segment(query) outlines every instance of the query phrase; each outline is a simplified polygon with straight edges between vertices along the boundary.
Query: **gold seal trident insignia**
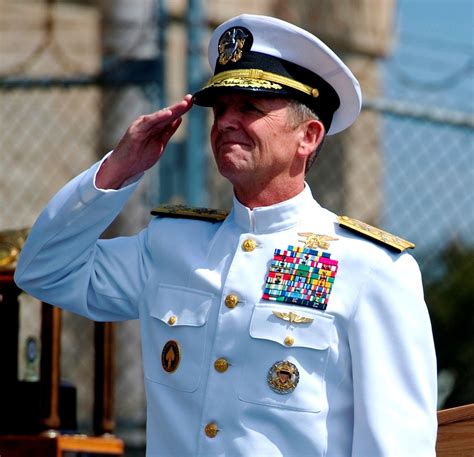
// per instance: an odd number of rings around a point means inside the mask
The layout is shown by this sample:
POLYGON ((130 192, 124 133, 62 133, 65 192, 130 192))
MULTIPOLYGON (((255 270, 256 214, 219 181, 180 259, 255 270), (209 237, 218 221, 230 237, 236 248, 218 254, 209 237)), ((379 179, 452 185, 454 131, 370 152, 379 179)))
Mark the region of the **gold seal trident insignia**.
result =
POLYGON ((242 57, 242 50, 245 44, 245 40, 248 36, 242 29, 238 28, 232 28, 224 33, 221 38, 218 45, 219 57, 219 63, 222 65, 226 65, 229 61, 236 62, 242 57))
POLYGON ((300 240, 298 241, 304 243, 306 248, 318 248, 325 249, 329 248, 330 243, 328 242, 338 240, 338 238, 335 238, 328 235, 321 235, 310 232, 301 232, 297 234, 306 238, 306 240, 300 240))

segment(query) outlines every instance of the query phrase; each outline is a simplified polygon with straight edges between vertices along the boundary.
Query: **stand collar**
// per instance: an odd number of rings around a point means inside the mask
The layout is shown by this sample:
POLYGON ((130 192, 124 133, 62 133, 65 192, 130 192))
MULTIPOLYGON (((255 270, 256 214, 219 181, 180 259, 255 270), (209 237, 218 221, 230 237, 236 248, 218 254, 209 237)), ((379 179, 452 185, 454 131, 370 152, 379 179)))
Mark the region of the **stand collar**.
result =
POLYGON ((320 208, 319 204, 314 200, 309 186, 305 183, 305 188, 301 193, 290 199, 273 205, 251 209, 241 204, 234 195, 233 202, 233 208, 231 214, 235 223, 247 232, 262 233, 273 231, 279 231, 287 229, 299 223, 304 217, 320 208))

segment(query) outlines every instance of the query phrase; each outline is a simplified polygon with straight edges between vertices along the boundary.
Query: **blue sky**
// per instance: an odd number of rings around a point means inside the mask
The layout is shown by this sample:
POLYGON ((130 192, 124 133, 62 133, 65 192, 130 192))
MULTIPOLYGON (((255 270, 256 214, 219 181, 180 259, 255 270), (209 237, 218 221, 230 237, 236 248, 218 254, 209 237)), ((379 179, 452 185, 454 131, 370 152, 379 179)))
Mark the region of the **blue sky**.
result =
MULTIPOLYGON (((397 119, 386 122, 384 131, 389 143, 385 151, 388 168, 386 179, 386 201, 385 226, 427 248, 431 245, 443 245, 452 238, 467 240, 474 246, 474 136, 472 131, 455 129, 446 125, 427 126, 421 123, 409 123, 397 119)), ((437 107, 474 114, 474 0, 398 0, 395 27, 395 45, 392 53, 383 63, 383 71, 386 97, 430 107, 437 107)))
POLYGON ((395 25, 395 46, 392 58, 387 61, 387 67, 401 83, 405 83, 404 93, 406 97, 422 98, 427 102, 462 111, 473 111, 474 101, 473 67, 474 51, 474 0, 398 0, 395 25))

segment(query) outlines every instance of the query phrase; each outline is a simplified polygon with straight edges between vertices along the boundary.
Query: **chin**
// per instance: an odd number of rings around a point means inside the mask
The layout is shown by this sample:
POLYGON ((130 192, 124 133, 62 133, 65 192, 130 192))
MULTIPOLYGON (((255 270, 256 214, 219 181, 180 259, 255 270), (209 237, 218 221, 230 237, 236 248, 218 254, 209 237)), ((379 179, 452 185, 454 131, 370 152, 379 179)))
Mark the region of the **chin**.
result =
POLYGON ((231 161, 220 161, 217 165, 220 174, 227 179, 232 181, 232 177, 233 178, 245 172, 245 170, 240 167, 235 163, 231 161))

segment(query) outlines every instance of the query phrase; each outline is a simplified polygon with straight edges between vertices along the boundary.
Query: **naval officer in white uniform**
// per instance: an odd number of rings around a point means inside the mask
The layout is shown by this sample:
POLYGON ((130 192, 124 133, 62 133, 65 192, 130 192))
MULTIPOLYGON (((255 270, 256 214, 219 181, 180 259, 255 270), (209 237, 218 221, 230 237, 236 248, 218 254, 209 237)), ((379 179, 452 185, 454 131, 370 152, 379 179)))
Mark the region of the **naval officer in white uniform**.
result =
POLYGON ((265 16, 241 15, 217 27, 210 40, 209 60, 215 74, 203 89, 169 108, 141 117, 131 125, 115 149, 60 190, 39 217, 22 252, 16 272, 17 285, 42 300, 96 320, 115 321, 140 318, 147 403, 147 457, 232 456, 426 457, 435 455, 436 423, 436 365, 431 329, 417 264, 406 251, 411 243, 347 217, 339 217, 318 205, 303 178, 325 136, 348 128, 360 114, 361 98, 358 82, 342 61, 319 39, 294 25, 265 16), (213 108, 214 120, 209 138, 219 170, 233 185, 234 201, 231 213, 159 209, 147 227, 135 236, 104 240, 97 239, 123 207, 145 171, 160 159, 166 144, 193 103, 213 108))

